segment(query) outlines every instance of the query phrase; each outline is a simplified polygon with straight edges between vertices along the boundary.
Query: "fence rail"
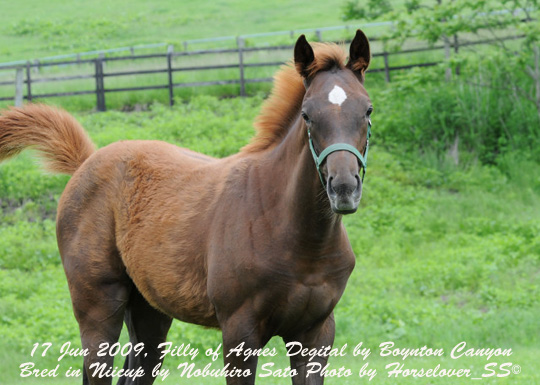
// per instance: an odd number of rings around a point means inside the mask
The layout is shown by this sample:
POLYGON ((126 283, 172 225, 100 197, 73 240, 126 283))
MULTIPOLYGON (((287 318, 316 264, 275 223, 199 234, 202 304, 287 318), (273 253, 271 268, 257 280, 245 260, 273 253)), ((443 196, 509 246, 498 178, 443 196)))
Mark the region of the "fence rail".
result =
MULTIPOLYGON (((168 43, 153 43, 155 44, 136 45, 127 47, 123 47, 83 52, 60 55, 46 57, 30 60, 32 63, 44 65, 46 62, 55 61, 61 59, 67 59, 72 58, 79 62, 83 61, 82 57, 87 56, 98 56, 98 57, 113 53, 130 52, 131 55, 135 55, 135 51, 155 48, 166 47, 168 43)), ((0 69, 5 68, 9 68, 13 66, 26 65, 27 60, 21 60, 17 61, 0 63, 0 69)))
MULTIPOLYGON (((196 87, 238 84, 240 96, 246 95, 246 85, 272 81, 271 77, 262 77, 250 78, 246 76, 246 69, 250 68, 278 66, 284 63, 280 60, 276 60, 256 62, 246 62, 246 55, 258 52, 272 53, 272 51, 287 50, 292 51, 293 46, 285 45, 266 47, 244 47, 243 42, 239 40, 236 48, 228 48, 174 52, 172 46, 168 47, 167 53, 163 53, 70 60, 43 62, 27 62, 23 65, 17 64, 1 67, 0 71, 15 71, 15 81, 0 81, 0 86, 14 86, 13 96, 5 97, 0 97, 0 101, 8 101, 13 100, 15 104, 20 104, 24 100, 30 101, 41 98, 61 97, 96 94, 97 111, 106 111, 106 94, 112 93, 167 89, 168 93, 169 104, 174 105, 174 88, 196 87), (167 81, 161 84, 143 86, 110 88, 106 86, 106 79, 127 76, 132 76, 167 73, 167 81), (220 70, 223 69, 237 69, 237 78, 206 81, 174 82, 174 76, 176 72, 220 70), (66 92, 33 93, 33 84, 48 83, 85 79, 95 79, 94 89, 78 90, 66 92), (210 54, 227 54, 236 56, 236 62, 229 64, 209 64, 182 66, 174 66, 174 58, 201 56, 210 54), (80 66, 84 64, 91 64, 94 72, 85 74, 41 77, 33 77, 32 72, 45 68, 57 66, 80 66), (134 63, 146 59, 163 60, 163 66, 158 68, 135 70, 106 71, 106 63, 130 62, 134 63)), ((390 65, 391 56, 430 51, 439 51, 449 47, 442 45, 417 47, 394 52, 377 52, 371 55, 375 58, 382 57, 383 66, 369 69, 369 72, 383 72, 387 83, 392 79, 390 75, 392 71, 404 70, 416 67, 425 67, 438 65, 442 61, 431 61, 402 65, 390 65)), ((461 42, 456 39, 451 45, 455 52, 460 47, 492 43, 490 39, 461 42)), ((524 36, 510 36, 505 39, 516 39, 524 36)))

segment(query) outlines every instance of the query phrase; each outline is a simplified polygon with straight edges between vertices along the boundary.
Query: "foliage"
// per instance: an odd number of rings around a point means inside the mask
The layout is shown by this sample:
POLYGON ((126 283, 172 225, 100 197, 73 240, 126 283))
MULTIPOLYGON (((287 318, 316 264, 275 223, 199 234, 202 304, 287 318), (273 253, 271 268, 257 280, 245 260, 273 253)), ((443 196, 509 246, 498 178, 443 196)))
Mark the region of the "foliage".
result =
POLYGON ((388 0, 370 0, 362 6, 358 0, 348 0, 344 5, 342 9, 342 17, 344 20, 359 19, 366 19, 366 20, 378 18, 392 11, 392 7, 388 0))
POLYGON ((403 6, 392 6, 385 0, 372 0, 364 7, 357 4, 350 6, 351 2, 347 2, 342 10, 342 16, 344 20, 364 19, 368 16, 382 16, 386 19, 394 22, 395 27, 386 38, 398 38, 403 40, 411 37, 415 37, 433 43, 446 36, 451 36, 457 33, 471 32, 476 33, 482 30, 488 29, 493 32, 502 31, 510 27, 517 28, 524 28, 533 33, 527 37, 527 45, 538 41, 538 26, 533 23, 522 26, 524 21, 532 21, 536 19, 538 8, 538 0, 530 0, 475 1, 467 0, 433 0, 429 1, 409 0, 405 1, 403 6))
POLYGON ((496 55, 485 53, 492 60, 469 59, 467 68, 462 67, 462 75, 449 83, 441 80, 444 71, 442 67, 431 69, 415 69, 403 74, 394 76, 394 82, 390 83, 384 91, 377 95, 374 118, 379 133, 373 140, 395 150, 404 151, 411 155, 424 156, 432 154, 441 161, 451 156, 450 151, 458 139, 459 155, 454 157, 454 161, 469 164, 478 160, 483 163, 495 164, 501 154, 518 152, 525 157, 529 156, 536 160, 540 159, 536 150, 540 144, 540 120, 533 105, 503 88, 509 84, 502 81, 510 73, 506 61, 496 55))
MULTIPOLYGON (((472 1, 466 0, 421 2, 412 0, 389 11, 380 2, 374 1, 373 6, 383 11, 384 17, 394 21, 394 28, 386 34, 387 50, 392 43, 397 50, 409 39, 423 40, 431 44, 442 40, 447 48, 447 61, 434 69, 420 69, 392 77, 394 82, 388 86, 379 99, 381 111, 381 142, 390 147, 403 149, 411 153, 432 156, 443 162, 450 156, 455 163, 470 163, 478 160, 483 163, 495 164, 500 155, 518 151, 525 157, 539 160, 537 149, 540 144, 540 53, 540 24, 536 22, 540 15, 537 0, 472 1), (474 50, 461 46, 460 52, 449 55, 452 41, 465 42, 475 35, 481 39, 489 38, 493 42, 487 47, 474 50), (518 40, 503 40, 506 36, 523 35, 518 40), (456 74, 452 77, 450 69, 456 74)), ((348 19, 363 17, 361 12, 354 12, 349 9, 344 16, 348 19)))

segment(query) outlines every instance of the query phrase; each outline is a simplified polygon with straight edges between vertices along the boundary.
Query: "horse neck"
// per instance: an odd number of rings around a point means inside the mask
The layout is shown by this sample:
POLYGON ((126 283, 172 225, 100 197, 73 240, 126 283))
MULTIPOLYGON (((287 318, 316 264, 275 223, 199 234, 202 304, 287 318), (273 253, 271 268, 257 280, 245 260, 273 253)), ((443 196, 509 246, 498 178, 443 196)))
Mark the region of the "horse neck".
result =
POLYGON ((312 155, 309 149, 307 137, 307 130, 302 120, 298 119, 293 125, 282 142, 268 152, 262 157, 260 165, 264 173, 268 191, 275 191, 278 200, 276 204, 293 224, 297 240, 304 245, 309 245, 318 250, 322 250, 333 247, 341 238, 335 235, 341 234, 341 216, 334 214, 331 210, 328 198, 319 178, 312 155))

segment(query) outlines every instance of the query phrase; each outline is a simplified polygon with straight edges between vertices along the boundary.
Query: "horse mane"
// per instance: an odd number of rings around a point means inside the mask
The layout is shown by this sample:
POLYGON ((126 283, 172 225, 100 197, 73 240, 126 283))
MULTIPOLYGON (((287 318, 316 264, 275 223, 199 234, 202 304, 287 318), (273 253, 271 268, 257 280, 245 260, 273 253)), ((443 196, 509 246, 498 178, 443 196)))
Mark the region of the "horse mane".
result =
MULTIPOLYGON (((252 138, 251 142, 241 150, 245 152, 257 152, 271 147, 275 144, 279 143, 286 134, 299 113, 306 90, 301 76, 296 69, 293 60, 281 67, 274 77, 274 84, 269 98, 263 103, 260 114, 255 120, 256 135, 252 138)), ((312 43, 315 59, 308 68, 309 78, 320 72, 335 69, 345 69, 346 54, 341 46, 331 43, 312 43)))

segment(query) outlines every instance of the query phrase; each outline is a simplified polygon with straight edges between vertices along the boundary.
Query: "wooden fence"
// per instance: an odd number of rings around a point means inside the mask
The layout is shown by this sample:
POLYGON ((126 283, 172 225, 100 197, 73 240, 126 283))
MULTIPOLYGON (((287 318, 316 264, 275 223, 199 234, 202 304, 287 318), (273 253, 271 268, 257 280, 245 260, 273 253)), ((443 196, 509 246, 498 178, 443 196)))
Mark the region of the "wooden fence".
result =
MULTIPOLYGON (((128 92, 163 89, 168 91, 169 104, 174 105, 174 89, 184 87, 199 87, 217 85, 238 84, 240 96, 246 96, 246 85, 253 83, 271 82, 272 78, 268 77, 248 78, 245 73, 248 68, 276 66, 282 65, 283 61, 246 62, 245 55, 256 52, 267 52, 285 50, 292 52, 294 46, 250 47, 245 47, 243 42, 240 38, 236 48, 199 50, 176 52, 169 45, 167 53, 162 53, 113 57, 102 56, 92 59, 34 63, 28 61, 25 66, 17 65, 1 67, 0 71, 16 71, 15 80, 0 82, 0 86, 14 86, 14 96, 0 97, 0 101, 13 100, 16 106, 22 104, 23 100, 31 101, 42 98, 60 97, 96 94, 97 111, 106 111, 106 94, 118 92, 128 92), (37 94, 33 92, 33 85, 37 83, 66 81, 78 79, 95 79, 95 85, 93 89, 62 92, 37 94), (174 74, 185 71, 205 71, 219 69, 237 69, 237 79, 187 82, 174 82, 174 74), (113 88, 106 87, 106 79, 116 77, 154 74, 167 73, 167 83, 145 86, 113 88), (189 56, 203 56, 210 54, 224 54, 237 56, 237 61, 232 64, 216 64, 176 67, 172 64, 174 58, 189 56), (91 64, 94 69, 92 73, 77 75, 58 76, 34 78, 32 72, 51 66, 72 66, 84 64, 91 64), (146 59, 163 60, 164 66, 160 68, 131 71, 105 71, 105 63, 126 61, 135 62, 146 59)), ((429 47, 421 47, 406 49, 396 52, 379 52, 371 54, 373 58, 379 57, 383 59, 383 66, 369 69, 369 72, 383 72, 386 82, 391 81, 391 71, 404 70, 416 67, 425 67, 437 65, 442 61, 422 62, 404 65, 390 65, 390 58, 396 55, 404 55, 428 51, 438 51, 448 49, 448 45, 436 45, 429 47)), ((490 39, 464 42, 458 43, 457 38, 451 45, 455 52, 461 47, 492 43, 490 39)), ((515 39, 523 36, 512 36, 505 39, 515 39)))

